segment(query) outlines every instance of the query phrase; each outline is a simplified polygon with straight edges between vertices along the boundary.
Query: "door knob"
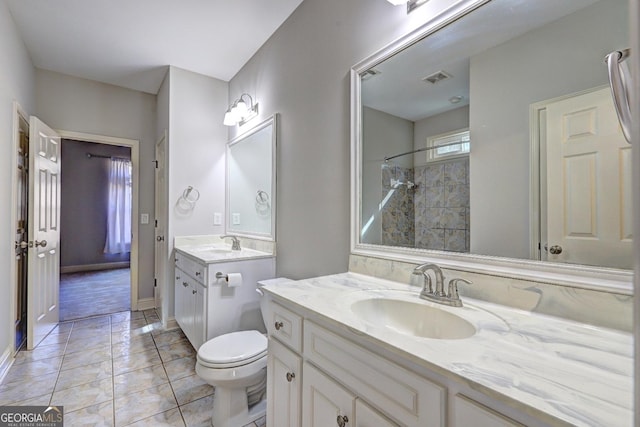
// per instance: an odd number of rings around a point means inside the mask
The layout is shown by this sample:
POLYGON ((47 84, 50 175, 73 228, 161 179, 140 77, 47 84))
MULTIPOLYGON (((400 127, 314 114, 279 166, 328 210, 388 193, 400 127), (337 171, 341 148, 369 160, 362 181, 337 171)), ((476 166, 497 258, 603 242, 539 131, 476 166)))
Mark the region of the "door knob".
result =
POLYGON ((337 425, 340 427, 345 427, 349 420, 347 416, 342 416, 338 415, 337 420, 337 425))
POLYGON ((288 382, 292 382, 295 377, 295 373, 291 373, 287 372, 286 374, 286 378, 288 382))
POLYGON ((562 247, 558 245, 554 245, 549 248, 549 252, 554 255, 558 255, 558 254, 562 253, 562 247))
POLYGON ((43 248, 47 246, 47 242, 46 240, 38 241, 36 240, 34 243, 34 244, 36 247, 39 246, 43 247, 43 248))
POLYGON ((15 245, 15 249, 21 248, 19 249, 24 249, 28 248, 29 244, 27 243, 29 242, 23 241, 19 242, 20 243, 16 242, 15 245))
POLYGON ((275 326, 276 330, 279 330, 284 326, 283 322, 279 321, 277 321, 276 323, 275 321, 275 326))
POLYGON ((157 235, 156 240, 159 242, 164 241, 164 236, 158 236, 157 235))

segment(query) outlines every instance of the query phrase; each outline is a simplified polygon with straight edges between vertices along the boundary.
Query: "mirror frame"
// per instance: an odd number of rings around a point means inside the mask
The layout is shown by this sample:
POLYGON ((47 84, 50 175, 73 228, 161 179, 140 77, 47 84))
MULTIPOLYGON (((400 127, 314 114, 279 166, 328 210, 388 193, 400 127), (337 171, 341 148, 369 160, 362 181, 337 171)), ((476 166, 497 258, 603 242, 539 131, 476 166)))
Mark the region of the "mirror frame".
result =
POLYGON ((225 205, 226 209, 225 218, 225 233, 259 240, 276 241, 276 211, 277 207, 276 186, 277 170, 276 170, 278 126, 279 119, 277 112, 270 117, 229 141, 226 145, 226 155, 225 159, 226 167, 226 180, 225 205), (230 183, 229 152, 232 146, 237 144, 269 126, 272 126, 271 144, 272 158, 272 172, 270 192, 271 202, 271 229, 269 233, 250 232, 233 229, 231 222, 230 205, 230 183))
MULTIPOLYGON (((633 295, 633 271, 602 267, 491 256, 369 244, 360 242, 360 231, 362 227, 361 209, 362 161, 362 119, 360 74, 477 9, 492 0, 461 0, 432 18, 420 27, 386 46, 353 66, 350 71, 351 87, 351 233, 351 254, 411 263, 435 262, 446 269, 478 273, 509 278, 535 281, 578 288, 589 289, 625 295, 633 295)), ((530 187, 538 185, 539 173, 532 166, 530 174, 530 187)), ((532 156, 531 165, 535 164, 535 156, 532 156)))

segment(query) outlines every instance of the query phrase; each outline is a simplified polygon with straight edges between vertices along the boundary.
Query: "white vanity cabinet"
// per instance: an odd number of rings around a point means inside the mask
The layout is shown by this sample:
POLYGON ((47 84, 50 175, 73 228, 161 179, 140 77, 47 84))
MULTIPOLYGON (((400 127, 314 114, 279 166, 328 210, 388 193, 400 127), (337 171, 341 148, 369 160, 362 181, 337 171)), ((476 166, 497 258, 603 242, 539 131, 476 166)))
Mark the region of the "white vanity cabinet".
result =
POLYGON ((271 257, 254 258, 205 263, 176 250, 175 257, 175 319, 195 349, 199 348, 204 342, 219 335, 242 330, 263 330, 260 308, 260 297, 256 290, 258 281, 273 278, 275 274, 275 259, 271 257), (230 288, 225 278, 228 273, 242 273, 242 285, 230 288), (220 278, 215 277, 217 273, 221 273, 220 278))
POLYGON ((302 358, 275 339, 270 339, 268 347, 268 358, 267 367, 268 371, 267 382, 268 397, 267 402, 267 426, 300 427, 301 403, 302 365, 302 358))
POLYGON ((503 415, 472 400, 463 395, 456 395, 453 400, 454 409, 453 414, 453 419, 452 427, 464 427, 473 425, 475 427, 524 427, 524 425, 504 416, 503 415))

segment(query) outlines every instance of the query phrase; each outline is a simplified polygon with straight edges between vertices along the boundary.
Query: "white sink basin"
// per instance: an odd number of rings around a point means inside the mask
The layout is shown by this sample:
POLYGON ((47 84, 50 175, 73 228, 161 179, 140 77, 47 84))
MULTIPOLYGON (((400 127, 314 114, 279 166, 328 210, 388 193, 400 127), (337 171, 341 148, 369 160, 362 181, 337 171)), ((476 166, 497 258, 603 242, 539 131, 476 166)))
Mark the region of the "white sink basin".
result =
POLYGON ((360 319, 375 326, 383 327, 405 335, 425 338, 451 340, 468 338, 476 334, 476 328, 468 321, 453 313, 425 303, 381 297, 375 297, 354 302, 351 306, 352 312, 360 319))
POLYGON ((197 248, 191 249, 193 252, 200 253, 229 253, 232 251, 230 248, 218 247, 201 247, 197 248))

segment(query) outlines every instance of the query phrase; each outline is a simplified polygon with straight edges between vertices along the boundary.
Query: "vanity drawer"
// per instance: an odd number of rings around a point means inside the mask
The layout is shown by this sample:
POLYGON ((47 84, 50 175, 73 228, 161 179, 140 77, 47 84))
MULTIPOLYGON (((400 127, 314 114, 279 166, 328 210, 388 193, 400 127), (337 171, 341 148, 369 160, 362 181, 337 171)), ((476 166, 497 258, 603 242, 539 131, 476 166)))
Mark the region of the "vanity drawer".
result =
POLYGON ((270 311, 268 324, 266 325, 270 336, 276 338, 282 343, 288 346, 295 351, 301 352, 302 336, 302 317, 277 303, 273 303, 270 311))
POLYGON ((305 319, 304 330, 304 355, 317 366, 330 373, 344 385, 388 416, 407 426, 434 427, 441 427, 445 425, 445 410, 446 388, 418 376, 414 373, 391 362, 305 319))
POLYGON ((176 267, 180 269, 186 273, 201 284, 205 284, 204 276, 206 271, 206 266, 194 261, 183 255, 177 252, 176 251, 175 257, 175 261, 176 267))

